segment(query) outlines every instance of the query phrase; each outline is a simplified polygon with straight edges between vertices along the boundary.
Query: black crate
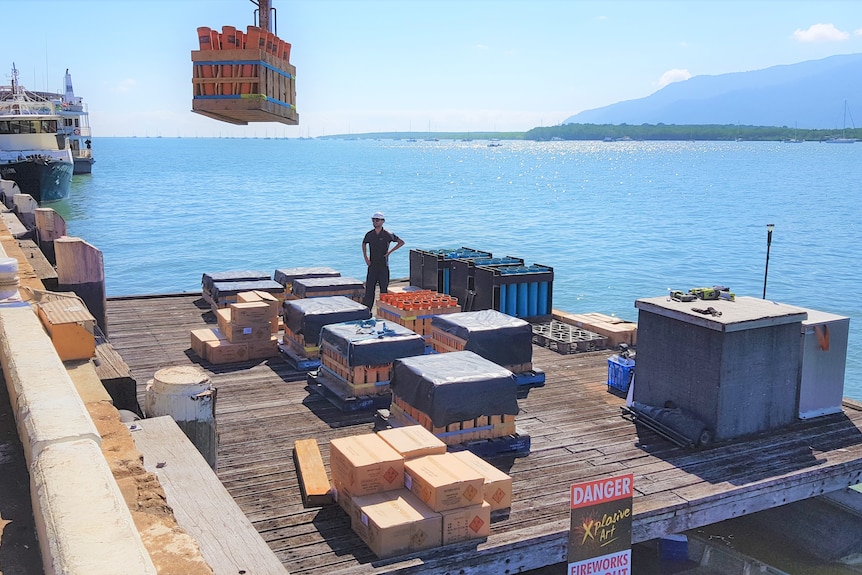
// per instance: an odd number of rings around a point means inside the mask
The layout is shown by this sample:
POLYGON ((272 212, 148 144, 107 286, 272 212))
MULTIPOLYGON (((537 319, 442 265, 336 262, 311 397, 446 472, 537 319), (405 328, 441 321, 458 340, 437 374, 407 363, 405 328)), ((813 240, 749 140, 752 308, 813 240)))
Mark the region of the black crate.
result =
POLYGON ((523 265, 524 259, 509 256, 498 258, 455 259, 450 262, 450 295, 457 297, 463 311, 470 311, 474 309, 472 305, 473 299, 470 294, 475 292, 474 270, 476 266, 523 265))
POLYGON ((473 310, 493 309, 515 317, 536 319, 551 317, 553 307, 552 297, 553 287, 553 268, 536 264, 528 266, 523 265, 503 266, 476 266, 474 270, 475 295, 473 305, 473 310))
POLYGON ((485 252, 462 246, 460 249, 449 249, 429 250, 411 249, 409 258, 410 268, 410 285, 450 295, 450 282, 451 262, 456 260, 479 259, 485 259, 493 257, 490 252, 485 252))

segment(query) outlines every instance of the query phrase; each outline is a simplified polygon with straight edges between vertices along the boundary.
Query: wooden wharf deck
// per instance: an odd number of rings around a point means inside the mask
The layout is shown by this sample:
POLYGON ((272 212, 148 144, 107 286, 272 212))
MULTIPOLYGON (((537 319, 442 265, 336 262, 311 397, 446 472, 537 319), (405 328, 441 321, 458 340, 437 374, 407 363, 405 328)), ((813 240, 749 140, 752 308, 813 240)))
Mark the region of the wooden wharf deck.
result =
MULTIPOLYGON (((373 413, 344 413, 305 386, 306 374, 294 371, 282 357, 218 366, 200 361, 218 389, 217 420, 219 436, 218 477, 287 570, 294 574, 436 573, 517 573, 565 561, 570 518, 568 501, 570 484, 626 473, 634 473, 633 543, 640 542, 838 490, 862 480, 862 404, 845 400, 843 413, 798 422, 790 427, 742 441, 715 444, 700 450, 683 449, 621 417, 623 399, 607 391, 607 358, 611 352, 591 352, 562 355, 534 345, 533 365, 545 371, 546 383, 518 401, 521 411, 515 420, 520 431, 531 435, 531 453, 526 457, 493 461, 513 477, 513 503, 508 515, 493 521, 489 538, 387 560, 378 560, 352 531, 346 514, 337 506, 303 508, 292 452, 295 440, 316 438, 328 467, 330 439, 372 431, 373 413)), ((168 296, 108 299, 107 308, 108 337, 135 377, 141 405, 146 383, 161 367, 199 362, 189 347, 189 331, 216 322, 208 306, 196 293, 168 296)))

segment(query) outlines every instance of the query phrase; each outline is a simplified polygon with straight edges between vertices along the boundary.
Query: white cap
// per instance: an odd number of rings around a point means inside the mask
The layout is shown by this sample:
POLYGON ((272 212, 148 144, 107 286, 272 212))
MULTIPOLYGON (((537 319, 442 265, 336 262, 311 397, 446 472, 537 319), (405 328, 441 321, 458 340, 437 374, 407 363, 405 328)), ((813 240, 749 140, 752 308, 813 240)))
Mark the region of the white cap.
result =
POLYGON ((372 214, 371 218, 374 219, 385 219, 384 215, 383 213, 378 211, 373 214, 372 214))

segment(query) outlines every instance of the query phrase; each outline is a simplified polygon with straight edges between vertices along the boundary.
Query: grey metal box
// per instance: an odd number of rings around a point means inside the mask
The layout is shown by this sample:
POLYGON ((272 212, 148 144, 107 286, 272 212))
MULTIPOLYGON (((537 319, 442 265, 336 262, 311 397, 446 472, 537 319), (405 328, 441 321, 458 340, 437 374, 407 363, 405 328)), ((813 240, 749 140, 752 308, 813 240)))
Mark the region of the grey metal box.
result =
POLYGON ((797 420, 797 397, 801 323, 808 315, 801 308, 749 297, 737 297, 735 302, 726 300, 682 302, 659 297, 636 300, 635 307, 639 309, 638 328, 637 372, 633 393, 634 401, 662 408, 668 401, 698 417, 719 441, 783 427, 797 420), (701 314, 693 310, 710 308, 722 315, 701 314))
POLYGON ((850 318, 809 309, 807 319, 802 322, 802 334, 799 376, 799 417, 804 419, 841 412, 842 407, 850 318))

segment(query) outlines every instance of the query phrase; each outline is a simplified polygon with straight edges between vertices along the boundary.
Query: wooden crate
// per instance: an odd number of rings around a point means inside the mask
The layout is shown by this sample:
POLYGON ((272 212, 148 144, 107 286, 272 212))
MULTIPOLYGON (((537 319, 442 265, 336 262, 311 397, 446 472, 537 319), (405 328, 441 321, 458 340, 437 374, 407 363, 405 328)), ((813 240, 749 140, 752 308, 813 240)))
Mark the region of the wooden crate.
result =
POLYGON ((402 421, 411 421, 426 428, 448 445, 455 445, 471 441, 509 436, 516 433, 515 420, 515 415, 486 415, 464 421, 451 423, 444 427, 434 426, 429 416, 409 404, 398 396, 393 394, 390 409, 391 416, 402 421))
POLYGON ((278 122, 290 125, 298 125, 299 118, 296 108, 295 81, 295 67, 262 50, 254 49, 237 50, 206 50, 192 51, 193 73, 193 104, 192 111, 218 120, 244 126, 250 122, 278 122))

